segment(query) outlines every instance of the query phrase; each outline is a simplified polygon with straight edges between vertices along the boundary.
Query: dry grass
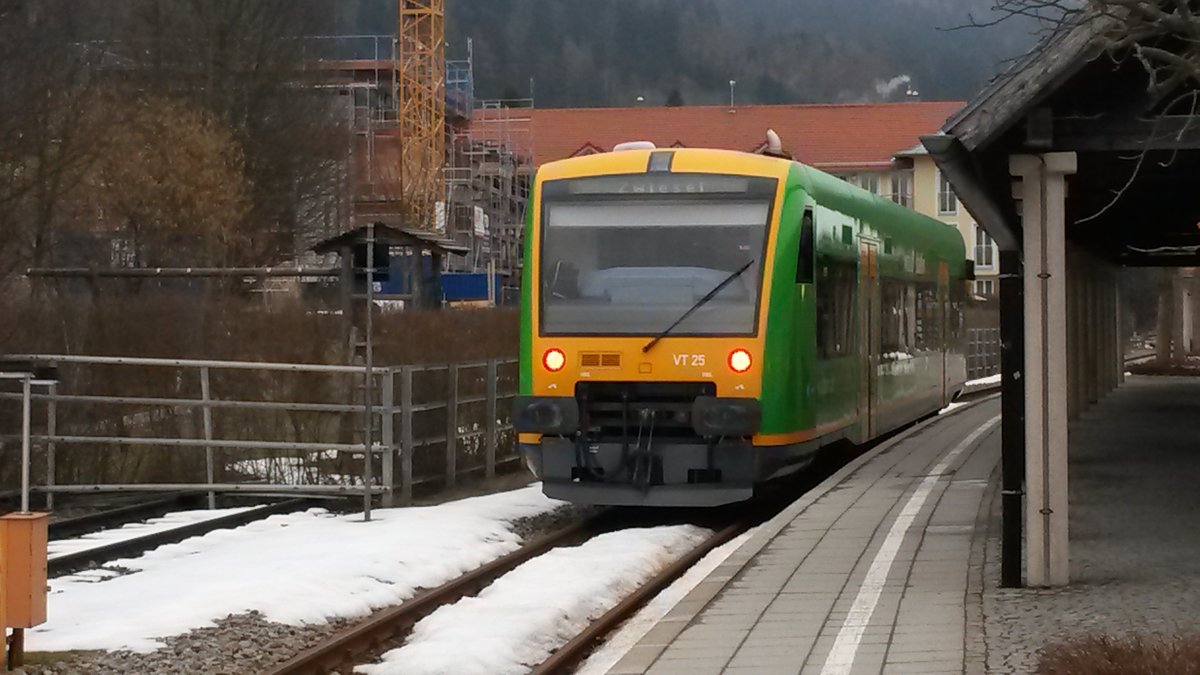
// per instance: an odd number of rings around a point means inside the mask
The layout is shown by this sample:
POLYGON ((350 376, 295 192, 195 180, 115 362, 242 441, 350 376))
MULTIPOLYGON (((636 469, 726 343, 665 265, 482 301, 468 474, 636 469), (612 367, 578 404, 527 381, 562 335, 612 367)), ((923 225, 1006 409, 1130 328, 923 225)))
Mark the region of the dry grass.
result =
POLYGON ((1105 635, 1083 637, 1050 645, 1044 649, 1037 672, 1043 675, 1200 675, 1200 633, 1181 636, 1139 635, 1120 637, 1105 635))

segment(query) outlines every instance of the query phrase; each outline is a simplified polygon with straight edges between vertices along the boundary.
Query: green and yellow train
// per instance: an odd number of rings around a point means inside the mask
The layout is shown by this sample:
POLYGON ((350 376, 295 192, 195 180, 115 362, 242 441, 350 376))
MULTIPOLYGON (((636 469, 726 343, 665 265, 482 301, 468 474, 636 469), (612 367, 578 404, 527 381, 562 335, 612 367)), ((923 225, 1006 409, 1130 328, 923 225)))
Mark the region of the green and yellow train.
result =
POLYGON ((759 485, 806 467, 819 448, 844 439, 859 444, 940 409, 962 391, 966 372, 962 315, 971 271, 958 229, 900 206, 805 165, 778 157, 703 149, 635 149, 549 163, 538 172, 525 237, 520 385, 514 420, 522 453, 550 496, 579 503, 658 506, 711 506, 749 499, 759 485))

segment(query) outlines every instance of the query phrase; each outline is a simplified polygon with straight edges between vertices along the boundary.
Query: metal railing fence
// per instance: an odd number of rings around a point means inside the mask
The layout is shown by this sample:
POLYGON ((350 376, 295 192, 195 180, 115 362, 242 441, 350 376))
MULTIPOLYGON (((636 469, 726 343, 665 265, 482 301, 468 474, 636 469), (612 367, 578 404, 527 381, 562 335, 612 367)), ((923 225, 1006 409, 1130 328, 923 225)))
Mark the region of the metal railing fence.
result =
MULTIPOLYGON (((29 436, 45 456, 44 482, 32 488, 45 494, 51 508, 54 494, 108 491, 172 491, 189 489, 209 492, 210 506, 219 492, 343 494, 379 495, 384 507, 412 501, 414 485, 436 482, 452 488, 464 473, 495 474, 498 465, 517 460, 507 401, 517 394, 516 359, 456 364, 375 367, 372 371, 374 442, 369 454, 364 439, 364 368, 359 366, 202 360, 48 355, 21 355, 8 358, 60 366, 62 382, 30 397, 33 403, 46 409, 42 428, 29 436), (192 482, 58 482, 59 446, 114 452, 121 448, 205 449, 203 476, 192 482), (288 453, 286 465, 294 468, 324 461, 338 472, 297 470, 285 481, 218 481, 218 473, 230 473, 224 464, 218 472, 219 451, 241 453, 234 466, 263 464, 263 452, 288 453), (359 475, 349 475, 342 470, 361 458, 359 475), (271 434, 272 427, 286 427, 289 432, 271 434), (240 373, 249 381, 236 382, 231 376, 240 373), (299 480, 308 477, 333 483, 299 480), (71 415, 84 408, 89 415, 71 415), (295 382, 279 381, 291 375, 295 382)), ((24 398, 21 392, 0 392, 0 400, 24 398)))

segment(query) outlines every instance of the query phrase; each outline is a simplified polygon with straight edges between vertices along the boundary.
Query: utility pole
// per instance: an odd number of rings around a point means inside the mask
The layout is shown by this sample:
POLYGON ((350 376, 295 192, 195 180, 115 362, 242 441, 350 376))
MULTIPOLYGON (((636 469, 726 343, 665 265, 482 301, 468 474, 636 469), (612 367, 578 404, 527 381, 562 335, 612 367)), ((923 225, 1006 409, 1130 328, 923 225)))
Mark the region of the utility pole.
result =
POLYGON ((364 521, 371 521, 373 470, 373 452, 374 448, 373 429, 373 312, 375 265, 375 225, 372 221, 367 227, 367 266, 365 338, 364 407, 364 441, 365 451, 363 477, 364 485, 364 521))

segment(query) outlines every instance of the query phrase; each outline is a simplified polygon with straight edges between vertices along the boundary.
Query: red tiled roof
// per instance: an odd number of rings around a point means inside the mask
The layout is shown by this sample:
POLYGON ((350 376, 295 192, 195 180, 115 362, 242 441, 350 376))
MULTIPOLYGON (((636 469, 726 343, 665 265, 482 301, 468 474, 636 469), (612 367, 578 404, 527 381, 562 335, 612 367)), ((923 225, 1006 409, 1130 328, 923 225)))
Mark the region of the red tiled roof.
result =
POLYGON ((781 137, 785 147, 798 161, 827 170, 881 168, 890 164, 895 153, 912 148, 922 134, 936 133, 946 119, 963 106, 962 101, 867 104, 768 105, 738 106, 734 112, 723 106, 563 109, 533 109, 533 144, 536 165, 571 156, 589 144, 607 151, 621 141, 648 140, 663 148, 678 145, 754 152, 763 146, 767 129, 774 129, 781 137))

